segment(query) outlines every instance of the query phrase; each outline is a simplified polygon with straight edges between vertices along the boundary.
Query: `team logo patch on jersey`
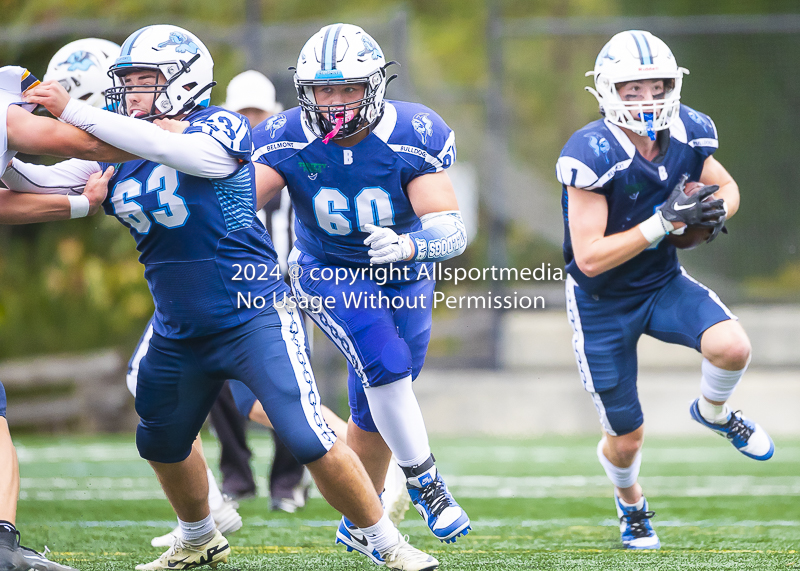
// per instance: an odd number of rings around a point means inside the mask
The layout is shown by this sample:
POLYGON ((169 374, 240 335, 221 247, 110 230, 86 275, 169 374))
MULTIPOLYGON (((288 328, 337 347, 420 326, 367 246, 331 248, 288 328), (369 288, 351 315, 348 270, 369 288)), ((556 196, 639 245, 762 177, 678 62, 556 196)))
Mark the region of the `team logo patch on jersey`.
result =
POLYGON ((324 163, 313 163, 307 162, 301 159, 298 163, 302 170, 307 174, 309 179, 314 181, 317 177, 328 165, 324 163))
POLYGON ((703 127, 704 130, 707 130, 708 126, 708 121, 703 117, 698 114, 692 110, 689 110, 688 113, 689 116, 694 122, 703 127))
POLYGON ((172 46, 176 46, 175 49, 177 53, 186 53, 197 54, 199 49, 197 45, 185 34, 176 31, 170 33, 168 40, 158 44, 158 49, 163 49, 172 46))
POLYGON ((427 144, 428 139, 433 136, 433 124, 429 117, 429 113, 417 113, 412 119, 412 125, 417 135, 423 144, 427 144))
POLYGON ((586 135, 589 139, 589 145, 596 157, 603 156, 604 160, 608 165, 609 161, 608 154, 610 150, 610 144, 604 137, 592 134, 586 135))
POLYGON ((279 115, 274 115, 268 119, 265 128, 270 134, 270 138, 274 139, 282 129, 286 126, 287 122, 287 117, 283 114, 277 114, 279 115))
POLYGON ((362 42, 364 46, 364 49, 358 52, 357 56, 359 59, 359 61, 365 61, 370 54, 373 60, 376 60, 382 57, 382 55, 379 49, 372 39, 366 36, 367 35, 362 35, 362 42))
POLYGON ((74 52, 68 56, 67 60, 58 64, 59 67, 63 65, 69 65, 68 71, 76 71, 74 70, 86 71, 91 67, 97 65, 92 56, 89 52, 81 51, 83 50, 74 52))

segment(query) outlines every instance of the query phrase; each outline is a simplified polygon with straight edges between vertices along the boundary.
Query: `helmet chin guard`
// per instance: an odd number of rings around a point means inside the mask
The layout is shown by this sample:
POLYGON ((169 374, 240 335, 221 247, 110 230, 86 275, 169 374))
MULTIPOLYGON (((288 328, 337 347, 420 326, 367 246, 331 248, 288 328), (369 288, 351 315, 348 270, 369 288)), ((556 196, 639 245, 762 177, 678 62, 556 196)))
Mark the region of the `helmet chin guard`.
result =
POLYGON ((678 118, 680 107, 680 95, 683 75, 690 72, 678 66, 672 53, 663 41, 646 31, 630 30, 615 35, 600 51, 593 70, 585 74, 594 77, 595 88, 585 87, 597 99, 601 112, 609 122, 655 140, 657 132, 668 128, 678 118), (665 93, 663 98, 645 101, 622 101, 617 90, 617 84, 645 79, 664 80, 665 93))
POLYGON ((395 77, 386 78, 386 68, 396 62, 386 62, 380 47, 364 30, 357 26, 339 23, 324 27, 309 39, 301 51, 295 71, 294 80, 305 123, 314 134, 326 141, 344 139, 371 127, 378 122, 383 113, 386 86, 395 77), (364 97, 346 105, 319 105, 314 94, 314 86, 345 85, 364 85, 364 97))
POLYGON ((122 46, 120 56, 108 71, 115 85, 106 92, 107 107, 123 115, 129 115, 126 95, 139 94, 153 94, 153 100, 149 114, 139 117, 146 120, 183 115, 198 107, 207 107, 210 101, 210 92, 215 84, 213 80, 213 59, 205 46, 196 36, 181 28, 169 25, 155 25, 140 29, 129 37, 122 46), (131 86, 125 84, 123 79, 127 74, 146 70, 159 71, 165 80, 152 85, 131 86))

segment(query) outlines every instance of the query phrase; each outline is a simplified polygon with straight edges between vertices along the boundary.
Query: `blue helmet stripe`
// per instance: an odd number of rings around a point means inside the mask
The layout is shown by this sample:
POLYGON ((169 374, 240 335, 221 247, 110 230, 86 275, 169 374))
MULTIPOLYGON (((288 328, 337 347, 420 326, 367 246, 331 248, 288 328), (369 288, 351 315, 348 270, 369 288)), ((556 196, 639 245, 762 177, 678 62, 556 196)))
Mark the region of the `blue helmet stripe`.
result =
POLYGON ((341 24, 328 25, 323 41, 323 47, 322 70, 331 70, 336 69, 336 48, 339 34, 343 25, 341 24))
POLYGON ((632 31, 631 33, 636 43, 639 52, 641 64, 644 65, 653 63, 651 50, 648 42, 645 36, 639 31, 632 31))
POLYGON ((121 49, 120 53, 120 57, 126 56, 130 56, 131 50, 135 41, 144 31, 151 26, 147 26, 135 32, 125 41, 121 49))

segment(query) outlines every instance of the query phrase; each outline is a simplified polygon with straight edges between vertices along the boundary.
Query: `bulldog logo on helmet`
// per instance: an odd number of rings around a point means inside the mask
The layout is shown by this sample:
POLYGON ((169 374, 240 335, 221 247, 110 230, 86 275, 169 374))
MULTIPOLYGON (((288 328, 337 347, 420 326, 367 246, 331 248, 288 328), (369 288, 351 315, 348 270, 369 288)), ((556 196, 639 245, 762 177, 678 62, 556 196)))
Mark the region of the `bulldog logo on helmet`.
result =
POLYGON ((364 49, 357 54, 358 58, 362 61, 367 58, 365 56, 371 55, 372 59, 376 60, 382 57, 382 55, 379 49, 375 43, 370 38, 363 34, 361 38, 364 46, 364 49))
POLYGON ((81 51, 83 50, 74 52, 68 56, 67 60, 58 64, 59 66, 69 64, 68 71, 76 71, 74 70, 86 71, 91 67, 97 65, 89 52, 81 51))
POLYGON ((169 34, 169 39, 158 44, 158 49, 163 49, 172 46, 178 46, 174 49, 179 53, 186 53, 197 54, 199 49, 198 47, 187 35, 180 32, 174 31, 169 34))

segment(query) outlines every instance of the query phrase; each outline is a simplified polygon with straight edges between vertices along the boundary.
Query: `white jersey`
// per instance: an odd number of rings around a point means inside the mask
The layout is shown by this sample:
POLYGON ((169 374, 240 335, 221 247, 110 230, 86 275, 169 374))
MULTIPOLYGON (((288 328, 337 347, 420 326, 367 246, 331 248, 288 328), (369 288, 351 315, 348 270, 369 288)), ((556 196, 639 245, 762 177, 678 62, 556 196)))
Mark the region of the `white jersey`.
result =
POLYGON ((8 148, 7 127, 7 110, 10 105, 18 104, 31 111, 36 105, 28 104, 22 104, 22 93, 39 82, 27 69, 16 66, 0 67, 0 129, 2 129, 2 140, 0 150, 3 154, 0 158, 0 175, 3 174, 9 162, 17 152, 8 148))

